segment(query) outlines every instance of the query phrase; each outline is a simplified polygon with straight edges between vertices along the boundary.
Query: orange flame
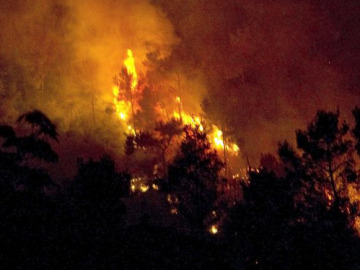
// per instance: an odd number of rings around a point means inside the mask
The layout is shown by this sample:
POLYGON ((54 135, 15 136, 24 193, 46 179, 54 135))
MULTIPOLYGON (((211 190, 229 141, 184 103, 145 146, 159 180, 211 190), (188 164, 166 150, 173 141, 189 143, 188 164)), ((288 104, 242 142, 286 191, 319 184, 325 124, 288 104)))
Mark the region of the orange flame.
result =
POLYGON ((132 78, 131 89, 134 90, 137 85, 138 81, 138 78, 135 66, 135 62, 132 51, 133 50, 129 49, 127 51, 128 58, 124 60, 124 64, 127 70, 127 73, 132 76, 132 78))
MULTIPOLYGON (((222 150, 224 148, 224 144, 227 151, 237 156, 240 149, 235 143, 224 143, 223 134, 223 133, 216 125, 212 125, 213 129, 213 133, 209 134, 209 138, 214 148, 218 150, 222 150)), ((182 105, 180 97, 176 97, 176 102, 179 106, 179 111, 174 111, 173 116, 174 118, 182 121, 185 125, 189 125, 194 128, 198 125, 200 132, 204 131, 204 129, 201 118, 200 117, 188 114, 182 110, 182 105)))
MULTIPOLYGON (((120 91, 119 86, 113 86, 114 103, 116 108, 116 113, 120 119, 126 123, 129 119, 129 116, 131 112, 131 105, 130 101, 120 99, 119 96, 120 91)), ((131 90, 133 91, 136 87, 138 83, 138 78, 135 65, 135 61, 133 56, 133 52, 129 49, 127 51, 127 57, 123 62, 126 68, 128 74, 131 75, 131 90)), ((130 134, 135 134, 135 132, 131 125, 127 124, 127 133, 130 134)))

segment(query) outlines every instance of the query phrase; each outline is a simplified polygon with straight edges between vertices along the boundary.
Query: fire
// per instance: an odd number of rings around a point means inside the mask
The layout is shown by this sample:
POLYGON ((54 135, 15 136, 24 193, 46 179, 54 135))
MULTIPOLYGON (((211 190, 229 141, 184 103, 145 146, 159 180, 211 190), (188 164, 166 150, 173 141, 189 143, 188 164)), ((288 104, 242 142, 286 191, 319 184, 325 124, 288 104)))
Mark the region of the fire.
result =
POLYGON ((135 66, 135 61, 133 55, 132 50, 128 49, 127 52, 128 58, 124 60, 124 64, 127 70, 127 73, 132 76, 131 90, 134 90, 137 85, 138 81, 138 78, 135 66))
MULTIPOLYGON (((133 106, 131 100, 127 100, 121 96, 121 90, 123 89, 119 89, 119 86, 114 86, 113 89, 114 99, 114 103, 116 107, 116 113, 121 120, 125 122, 127 129, 126 128, 127 133, 135 135, 135 129, 129 122, 132 117, 128 117, 132 114, 133 106)), ((203 120, 198 116, 191 114, 186 113, 183 109, 181 98, 178 96, 175 100, 177 106, 177 110, 174 110, 173 117, 183 122, 184 125, 189 125, 194 128, 198 126, 200 131, 204 131, 203 120)), ((212 125, 213 132, 209 136, 210 140, 212 144, 215 149, 220 150, 224 149, 230 153, 237 155, 239 151, 239 147, 233 143, 224 142, 224 134, 216 125, 212 125)), ((138 84, 138 76, 136 71, 135 62, 132 50, 128 49, 127 52, 127 57, 123 62, 127 72, 131 77, 131 87, 130 91, 133 92, 138 84)))
POLYGON ((217 234, 218 233, 218 229, 216 225, 212 225, 209 230, 210 233, 213 234, 217 234))
POLYGON ((150 187, 144 184, 141 184, 140 187, 140 191, 144 193, 148 191, 149 188, 150 187))
POLYGON ((224 142, 224 136, 222 131, 215 125, 213 125, 213 131, 211 135, 210 133, 210 138, 213 143, 215 148, 219 150, 224 148, 225 146, 226 151, 235 155, 237 155, 240 149, 239 149, 238 145, 234 143, 230 143, 224 142))
POLYGON ((213 131, 212 137, 216 148, 223 148, 224 146, 223 136, 223 132, 219 129, 218 130, 217 126, 213 125, 214 133, 213 131))
POLYGON ((176 97, 176 102, 178 105, 178 111, 174 111, 173 116, 175 119, 180 120, 185 124, 183 125, 191 125, 194 129, 197 125, 198 126, 200 131, 203 131, 204 129, 200 117, 194 116, 195 115, 190 115, 184 112, 182 108, 182 105, 180 97, 176 97))
MULTIPOLYGON (((212 143, 214 148, 218 150, 221 150, 225 148, 227 151, 235 155, 237 155, 240 149, 239 148, 235 143, 224 143, 223 133, 216 125, 212 125, 213 132, 209 135, 210 140, 212 143)), ((194 128, 198 126, 200 131, 204 131, 204 127, 202 123, 203 122, 200 117, 194 115, 190 115, 183 111, 180 97, 176 97, 175 101, 178 105, 178 111, 174 111, 173 116, 174 118, 179 120, 183 122, 185 125, 189 125, 194 128)))
MULTIPOLYGON (((131 100, 125 100, 121 94, 121 90, 125 89, 120 89, 118 85, 114 85, 113 88, 114 102, 116 109, 116 113, 121 120, 127 123, 127 134, 135 134, 135 130, 132 126, 128 124, 129 119, 132 112, 132 107, 133 105, 131 100)), ((136 71, 135 62, 132 51, 129 48, 127 51, 127 57, 123 62, 127 72, 131 77, 131 87, 130 91, 133 92, 138 84, 138 76, 136 71)))

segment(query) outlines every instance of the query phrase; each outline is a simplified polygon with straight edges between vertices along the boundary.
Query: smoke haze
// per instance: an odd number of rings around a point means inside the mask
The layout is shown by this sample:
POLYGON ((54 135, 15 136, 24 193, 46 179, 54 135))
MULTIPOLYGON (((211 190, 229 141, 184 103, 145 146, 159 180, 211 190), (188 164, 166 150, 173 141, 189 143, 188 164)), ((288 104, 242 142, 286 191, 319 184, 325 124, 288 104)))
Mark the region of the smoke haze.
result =
POLYGON ((210 120, 222 119, 225 124, 235 127, 231 138, 241 143, 241 153, 256 162, 260 153, 276 150, 277 141, 285 139, 293 140, 295 128, 303 128, 314 115, 317 109, 335 109, 338 105, 345 118, 350 119, 350 111, 355 105, 359 105, 360 67, 360 3, 355 0, 300 1, 204 0, 144 0, 140 1, 112 0, 71 1, 41 0, 35 2, 28 0, 0 0, 0 114, 2 121, 12 124, 20 114, 36 108, 41 110, 54 120, 63 135, 61 145, 57 147, 65 167, 75 160, 74 153, 81 153, 85 156, 91 156, 102 151, 111 151, 115 154, 123 153, 124 127, 111 112, 113 77, 120 71, 128 48, 133 50, 138 70, 146 75, 150 85, 167 85, 174 96, 180 95, 184 108, 191 112, 200 113, 210 120), (201 106, 204 99, 208 99, 208 107, 201 106), (215 117, 211 117, 210 111, 214 111, 215 117))

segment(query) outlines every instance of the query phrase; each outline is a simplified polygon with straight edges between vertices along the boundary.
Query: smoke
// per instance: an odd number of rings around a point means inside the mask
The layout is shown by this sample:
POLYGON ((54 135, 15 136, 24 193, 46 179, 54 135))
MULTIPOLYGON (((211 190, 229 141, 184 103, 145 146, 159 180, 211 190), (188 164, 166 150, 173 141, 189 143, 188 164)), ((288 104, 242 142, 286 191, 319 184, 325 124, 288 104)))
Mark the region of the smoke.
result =
MULTIPOLYGON (((167 59, 179 69, 186 69, 188 73, 202 74, 201 82, 208 91, 203 95, 209 102, 204 113, 211 119, 219 120, 234 129, 233 138, 241 142, 243 157, 249 157, 253 162, 257 162, 260 152, 275 152, 278 141, 286 139, 294 142, 296 128, 305 128, 318 109, 334 110, 339 106, 342 113, 347 119, 351 119, 350 111, 355 105, 359 105, 358 78, 360 53, 357 46, 360 41, 359 29, 360 21, 356 14, 360 9, 358 1, 293 1, 284 0, 268 1, 232 0, 224 1, 156 1, 165 10, 173 22, 175 30, 182 42, 175 46, 172 55, 167 59)), ((196 99, 197 104, 201 104, 201 99, 196 99)))
POLYGON ((99 147, 118 155, 123 154, 124 128, 110 109, 113 101, 112 85, 114 76, 120 71, 128 48, 132 49, 136 59, 136 64, 139 71, 145 72, 142 63, 150 51, 159 51, 164 58, 171 53, 172 46, 178 42, 178 38, 174 34, 172 25, 162 10, 152 5, 150 1, 124 1, 107 0, 77 1, 43 0, 36 1, 24 0, 0 0, 0 111, 1 121, 13 124, 20 114, 35 108, 42 110, 56 123, 62 135, 61 146, 55 146, 60 153, 60 159, 67 165, 69 157, 75 165, 75 155, 91 156, 97 154, 99 147), (69 137, 81 144, 82 153, 74 153, 74 144, 69 137))
POLYGON ((358 1, 322 0, 291 1, 287 0, 260 1, 244 0, 172 0, 94 0, 90 1, 50 0, 40 0, 35 2, 28 0, 0 0, 0 117, 3 122, 13 123, 18 115, 35 108, 42 110, 59 126, 64 144, 57 146, 65 164, 71 162, 65 158, 69 156, 74 160, 74 141, 81 143, 78 150, 89 156, 111 149, 116 154, 123 152, 124 128, 111 110, 113 77, 120 71, 128 48, 133 50, 137 69, 145 74, 165 104, 170 103, 167 98, 180 95, 185 111, 200 113, 214 122, 219 119, 232 129, 231 139, 240 143, 243 156, 255 162, 261 152, 275 151, 278 140, 288 139, 293 140, 295 128, 304 128, 318 109, 335 109, 338 105, 346 118, 350 119, 350 111, 355 104, 359 105, 360 39, 360 23, 358 15, 360 8, 358 1), (207 108, 201 106, 205 97, 209 101, 207 108))

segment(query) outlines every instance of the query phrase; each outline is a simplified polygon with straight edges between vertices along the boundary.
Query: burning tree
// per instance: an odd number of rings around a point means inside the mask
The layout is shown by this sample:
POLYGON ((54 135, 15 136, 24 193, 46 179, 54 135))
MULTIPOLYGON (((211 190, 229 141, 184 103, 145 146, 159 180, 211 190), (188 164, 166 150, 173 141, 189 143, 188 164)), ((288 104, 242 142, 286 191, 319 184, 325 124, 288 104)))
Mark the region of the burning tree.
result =
POLYGON ((167 157, 168 153, 168 150, 171 146, 173 142, 175 137, 181 135, 182 131, 182 123, 174 119, 169 120, 171 121, 165 122, 161 121, 157 122, 155 127, 153 131, 141 131, 136 134, 136 136, 132 135, 127 136, 125 148, 125 153, 130 156, 136 153, 144 152, 150 166, 142 166, 143 169, 146 168, 152 173, 147 173, 148 177, 154 176, 159 177, 165 177, 168 159, 167 157), (158 168, 154 172, 154 167, 158 168))
POLYGON ((141 83, 139 83, 132 51, 129 49, 127 52, 128 58, 124 62, 124 66, 121 71, 114 79, 114 84, 113 93, 115 97, 114 99, 114 103, 116 107, 116 112, 121 119, 129 123, 129 115, 131 112, 131 118, 132 126, 128 124, 128 129, 130 133, 136 133, 135 122, 135 113, 138 106, 137 102, 139 98, 140 91, 140 87, 141 83))
POLYGON ((206 227, 205 221, 209 216, 211 212, 215 210, 218 197, 218 189, 221 179, 219 175, 220 171, 224 168, 224 164, 219 158, 216 151, 212 149, 206 134, 200 131, 199 127, 193 128, 190 126, 184 126, 185 137, 180 147, 180 151, 173 162, 169 167, 168 174, 169 195, 168 200, 176 210, 188 220, 194 232, 198 230, 204 232, 206 227))

